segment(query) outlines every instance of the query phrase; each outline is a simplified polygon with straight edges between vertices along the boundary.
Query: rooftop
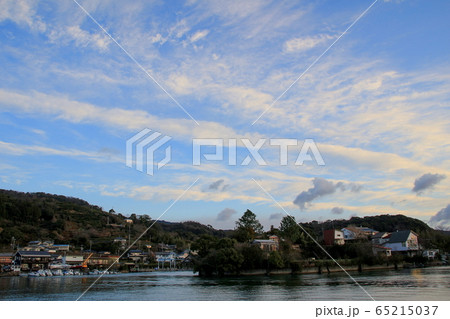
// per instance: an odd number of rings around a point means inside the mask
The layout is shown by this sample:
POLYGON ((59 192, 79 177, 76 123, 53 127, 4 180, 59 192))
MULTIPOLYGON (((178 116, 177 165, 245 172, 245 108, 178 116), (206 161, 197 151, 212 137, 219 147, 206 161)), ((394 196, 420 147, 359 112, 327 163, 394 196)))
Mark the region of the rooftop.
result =
POLYGON ((391 233, 389 242, 387 243, 395 243, 406 242, 411 232, 410 230, 405 230, 403 231, 398 231, 391 233))

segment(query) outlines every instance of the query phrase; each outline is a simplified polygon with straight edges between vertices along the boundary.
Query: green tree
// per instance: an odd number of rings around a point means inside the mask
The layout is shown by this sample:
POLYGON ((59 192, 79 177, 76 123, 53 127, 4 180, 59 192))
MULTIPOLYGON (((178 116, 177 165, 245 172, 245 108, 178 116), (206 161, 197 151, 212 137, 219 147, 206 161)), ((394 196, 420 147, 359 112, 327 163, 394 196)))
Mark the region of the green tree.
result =
POLYGON ((278 251, 273 251, 271 252, 270 252, 268 260, 270 270, 271 269, 280 269, 284 267, 284 263, 283 259, 281 255, 278 251))
POLYGON ((243 256, 243 258, 242 269, 246 270, 261 269, 265 267, 264 264, 264 253, 261 248, 257 245, 248 244, 244 244, 241 248, 240 251, 243 256))
POLYGON ((283 238, 290 240, 292 243, 296 243, 300 238, 301 232, 300 226, 296 223, 295 217, 291 216, 285 216, 281 221, 279 229, 283 238))
POLYGON ((263 231, 263 227, 257 219, 255 214, 251 210, 247 210, 243 215, 236 223, 236 236, 238 240, 243 242, 248 241, 254 239, 257 234, 261 234, 263 231))
POLYGON ((235 248, 229 247, 227 248, 221 248, 216 251, 216 258, 215 262, 218 276, 222 276, 226 274, 238 274, 244 259, 241 253, 239 253, 235 248))

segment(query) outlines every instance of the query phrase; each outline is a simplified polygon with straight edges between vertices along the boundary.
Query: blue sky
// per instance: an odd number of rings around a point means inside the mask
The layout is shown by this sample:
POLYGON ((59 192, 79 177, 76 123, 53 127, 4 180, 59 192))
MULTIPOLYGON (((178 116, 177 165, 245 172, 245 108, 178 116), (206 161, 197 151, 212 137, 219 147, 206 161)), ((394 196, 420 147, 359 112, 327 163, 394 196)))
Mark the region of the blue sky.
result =
MULTIPOLYGON (((449 2, 421 0, 379 1, 252 126, 254 122, 374 1, 130 1, 78 1, 106 31, 133 57, 135 62, 92 21, 73 0, 54 1, 0 0, 0 188, 31 192, 40 191, 82 198, 107 210, 111 208, 126 215, 134 213, 157 217, 198 178, 198 180, 162 218, 173 221, 195 220, 221 228, 231 228, 246 209, 253 210, 266 228, 279 225, 283 212, 261 188, 259 184, 299 221, 321 220, 381 214, 403 214, 423 220, 441 228, 450 228, 450 115, 449 98, 450 76, 449 2), (302 166, 293 165, 300 147, 290 147, 289 166, 277 165, 278 149, 265 144, 260 151, 269 165, 228 166, 226 161, 205 161, 199 166, 192 166, 192 142, 194 138, 247 138, 255 142, 260 138, 314 139, 326 164, 320 167, 311 161, 302 166), (146 127, 171 137, 172 161, 151 176, 125 166, 125 141, 146 127), (197 122, 193 120, 155 83, 154 78, 197 122), (152 79, 134 62, 142 66, 152 79)), ((249 153, 239 144, 238 162, 249 153)))

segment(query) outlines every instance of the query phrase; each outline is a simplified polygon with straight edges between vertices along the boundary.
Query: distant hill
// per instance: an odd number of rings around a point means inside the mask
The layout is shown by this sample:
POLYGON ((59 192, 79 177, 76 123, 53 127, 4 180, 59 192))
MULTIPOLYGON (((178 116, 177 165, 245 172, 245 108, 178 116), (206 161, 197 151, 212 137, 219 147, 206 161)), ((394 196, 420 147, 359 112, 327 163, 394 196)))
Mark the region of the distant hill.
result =
MULTIPOLYGON (((68 243, 79 248, 82 244, 86 250, 89 246, 97 250, 117 250, 116 246, 112 245, 113 239, 117 237, 128 238, 128 230, 132 239, 140 235, 152 222, 151 218, 145 215, 141 216, 131 215, 133 222, 129 229, 124 216, 113 211, 106 212, 100 207, 90 204, 82 199, 43 193, 26 193, 9 190, 0 190, 0 246, 7 250, 14 236, 17 245, 23 246, 31 240, 52 240, 56 243, 68 243)), ((226 236, 226 231, 217 230, 211 227, 193 221, 178 223, 174 223, 162 221, 158 221, 142 239, 143 243, 151 241, 157 243, 176 244, 181 248, 186 248, 191 241, 204 234, 220 237, 226 236)))
POLYGON ((424 222, 420 220, 402 215, 387 215, 383 215, 360 217, 353 217, 348 220, 341 219, 337 220, 328 220, 324 222, 313 221, 308 223, 301 223, 302 226, 316 236, 320 236, 323 230, 330 229, 341 229, 350 225, 357 226, 368 227, 378 231, 382 231, 393 232, 399 230, 412 230, 419 235, 419 241, 424 248, 437 248, 446 251, 450 251, 450 232, 447 232, 433 229, 424 222))
POLYGON ((314 221, 304 224, 315 230, 329 229, 333 228, 337 229, 341 229, 350 225, 365 227, 369 227, 376 230, 391 232, 398 230, 412 230, 417 233, 432 230, 432 228, 422 221, 420 220, 402 215, 390 215, 386 214, 382 215, 361 217, 353 217, 348 220, 341 219, 337 220, 329 220, 321 223, 314 221))
MULTIPOLYGON (((114 252, 118 251, 118 243, 114 244, 113 240, 118 237, 135 239, 147 229, 153 222, 149 216, 132 214, 129 218, 134 222, 127 225, 125 216, 112 210, 106 212, 101 207, 90 204, 82 199, 43 193, 26 193, 9 190, 0 190, 0 250, 11 250, 10 245, 14 237, 16 245, 23 247, 31 240, 53 240, 56 244, 67 243, 77 250, 82 246, 87 250, 90 246, 94 251, 106 250, 114 252)), ((439 248, 450 251, 450 239, 449 232, 434 230, 420 220, 401 215, 381 215, 377 216, 353 217, 348 220, 331 220, 320 223, 316 221, 301 224, 306 229, 313 235, 320 236, 323 230, 332 228, 339 229, 351 225, 369 227, 379 231, 412 230, 419 234, 424 247, 439 248)), ((205 234, 220 238, 232 236, 233 230, 218 230, 209 225, 204 225, 195 221, 177 222, 158 221, 141 239, 139 244, 152 243, 162 243, 176 245, 181 250, 189 247, 191 243, 201 236, 205 234)))

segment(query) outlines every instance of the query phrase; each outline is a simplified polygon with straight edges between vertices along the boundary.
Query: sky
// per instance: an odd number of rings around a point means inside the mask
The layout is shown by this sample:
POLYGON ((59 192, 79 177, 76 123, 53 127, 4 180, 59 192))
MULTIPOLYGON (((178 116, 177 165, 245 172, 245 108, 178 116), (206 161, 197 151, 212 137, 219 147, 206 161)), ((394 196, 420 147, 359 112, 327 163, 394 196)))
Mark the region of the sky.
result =
POLYGON ((93 204, 127 215, 134 213, 170 221, 192 220, 224 229, 233 228, 237 219, 248 209, 252 210, 265 227, 276 226, 287 212, 302 222, 384 214, 401 214, 420 219, 439 229, 450 229, 450 37, 449 0, 411 0, 235 1, 197 0, 179 1, 47 0, 0 0, 0 184, 0 188, 28 192, 44 192, 82 198, 93 204), (126 165, 126 141, 146 128, 171 139, 154 153, 155 165, 163 159, 170 145, 170 161, 150 175, 136 169, 136 152, 132 168, 126 165), (224 141, 224 159, 209 159, 203 155, 215 153, 214 147, 200 147, 201 165, 193 165, 194 139, 216 139, 224 141), (319 165, 311 149, 305 149, 310 159, 297 166, 296 160, 306 140, 312 140, 326 165, 319 165), (281 146, 269 145, 272 139, 289 139, 298 143, 288 147, 287 166, 280 163, 281 146), (229 165, 230 141, 236 141, 236 165, 229 165), (246 145, 258 145, 257 154, 250 152, 246 145), (266 166, 255 159, 259 153, 266 166))

